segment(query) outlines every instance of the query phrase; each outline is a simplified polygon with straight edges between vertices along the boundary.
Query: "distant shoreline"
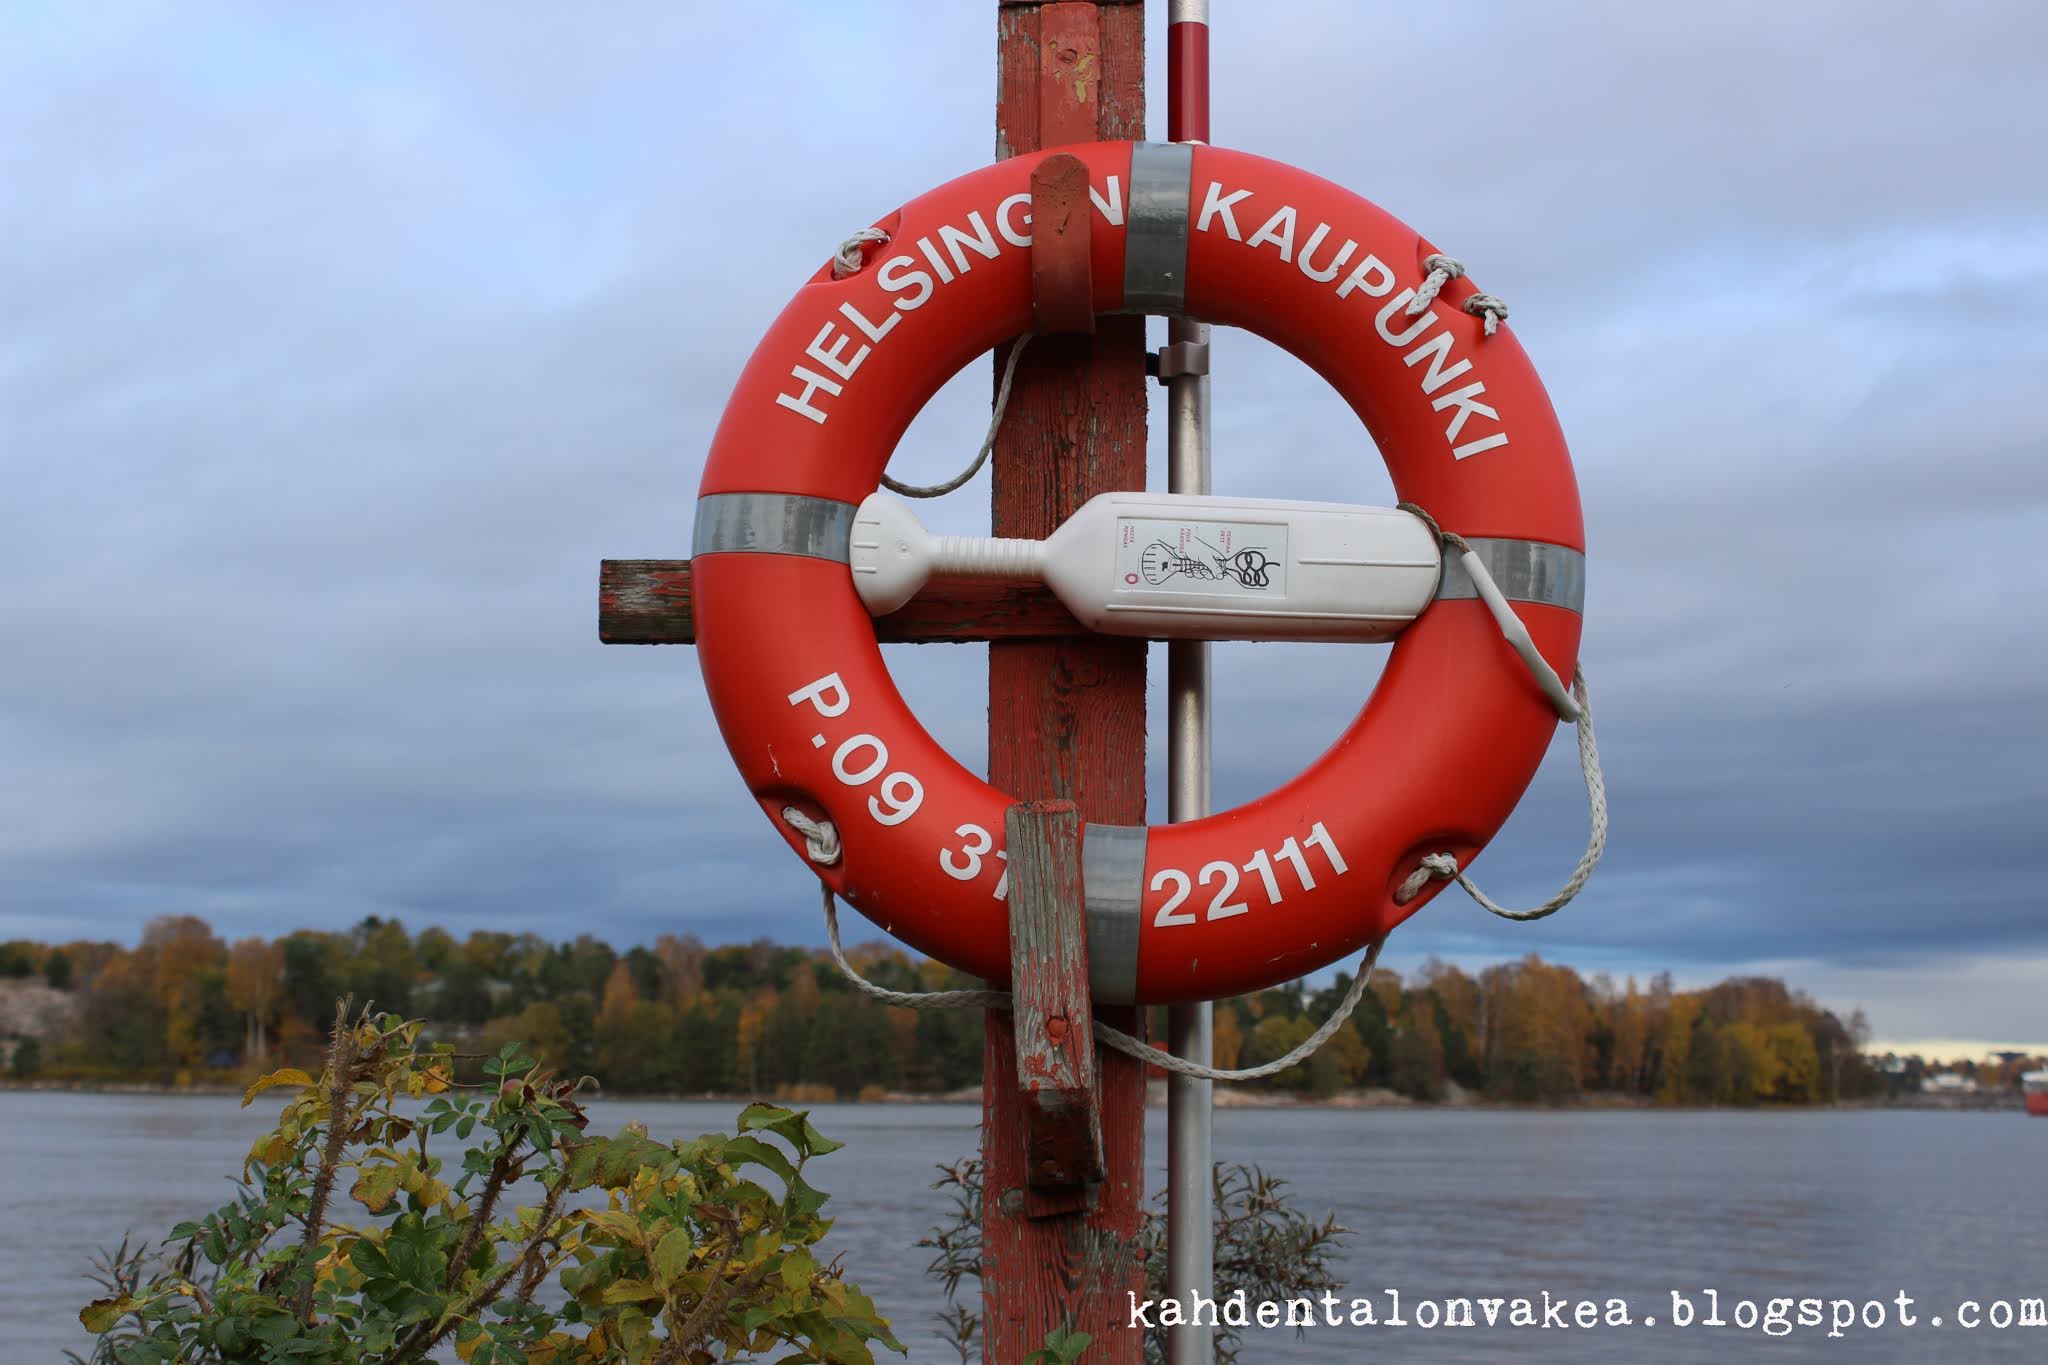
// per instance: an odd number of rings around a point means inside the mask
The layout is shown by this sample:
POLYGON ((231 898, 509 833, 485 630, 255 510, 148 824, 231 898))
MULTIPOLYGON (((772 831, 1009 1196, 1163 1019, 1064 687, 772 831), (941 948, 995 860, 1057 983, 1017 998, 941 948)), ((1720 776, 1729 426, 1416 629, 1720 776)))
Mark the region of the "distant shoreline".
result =
MULTIPOLYGON (((1320 1099, 1257 1091, 1238 1091, 1219 1086, 1214 1091, 1216 1108, 1272 1110, 1463 1110, 1554 1112, 1803 1112, 1890 1110, 2024 1113, 2020 1097, 1993 1092, 1966 1096, 1920 1096, 1886 1100, 1854 1100, 1825 1104, 1733 1106, 1661 1105, 1638 1096, 1609 1092, 1589 1093, 1564 1103, 1521 1102, 1484 1099, 1467 1094, 1436 1101, 1418 1100, 1384 1089, 1344 1092, 1320 1099)), ((796 1098, 727 1093, 593 1092, 591 1098, 608 1103, 648 1102, 746 1105, 760 1100, 796 1106, 821 1105, 896 1107, 981 1104, 979 1087, 936 1094, 893 1092, 870 1098, 796 1098)), ((232 1084, 194 1084, 182 1086, 149 1082, 0 1080, 0 1093, 27 1092, 181 1097, 190 1096, 240 1097, 244 1087, 232 1084)), ((1167 1093, 1163 1082, 1154 1082, 1148 1090, 1148 1107, 1164 1107, 1167 1093)))

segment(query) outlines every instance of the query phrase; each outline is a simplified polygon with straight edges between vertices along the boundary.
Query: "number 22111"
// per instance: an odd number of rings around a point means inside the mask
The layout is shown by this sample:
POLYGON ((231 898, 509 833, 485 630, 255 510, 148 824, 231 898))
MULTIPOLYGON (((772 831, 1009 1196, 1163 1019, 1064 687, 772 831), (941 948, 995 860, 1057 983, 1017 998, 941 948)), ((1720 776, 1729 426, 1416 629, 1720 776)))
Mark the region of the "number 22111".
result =
POLYGON ((1242 872, 1258 876, 1268 904, 1278 906, 1286 895, 1276 863, 1288 864, 1301 891, 1313 890, 1317 884, 1306 850, 1321 849, 1334 876, 1344 875, 1349 869, 1322 822, 1315 823, 1306 839, 1290 837, 1272 854, 1262 848, 1241 866, 1220 859, 1203 865, 1193 880, 1179 868, 1163 868, 1153 876, 1149 889, 1154 892, 1171 891, 1168 899, 1155 914, 1154 927, 1170 927, 1198 923, 1195 911, 1179 909, 1198 885, 1217 888, 1202 918, 1212 922, 1248 913, 1252 907, 1245 901, 1234 899, 1240 887, 1242 872))

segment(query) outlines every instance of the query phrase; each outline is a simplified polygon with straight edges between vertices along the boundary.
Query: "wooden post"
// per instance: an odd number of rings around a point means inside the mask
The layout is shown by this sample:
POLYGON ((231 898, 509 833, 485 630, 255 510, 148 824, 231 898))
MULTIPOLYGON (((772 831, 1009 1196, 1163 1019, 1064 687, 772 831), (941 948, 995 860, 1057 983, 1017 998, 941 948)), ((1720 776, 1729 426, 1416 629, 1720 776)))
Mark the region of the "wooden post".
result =
MULTIPOLYGON (((1127 1327, 1130 1292, 1143 1292, 1143 1267, 1135 1257, 1143 1184, 1144 1068, 1118 1053, 1101 1053, 1096 1077, 1105 1176, 1087 1207, 1056 1217, 1035 1217, 1025 1161, 1029 1114, 1017 1084, 1017 1045, 1008 1014, 989 1012, 984 1082, 983 1336, 989 1365, 1014 1365, 1063 1325, 1091 1334, 1090 1365, 1135 1365, 1142 1360, 1142 1334, 1127 1327)), ((1097 637, 1064 641, 995 641, 990 646, 990 779, 1019 799, 1070 799, 1092 823, 1144 823, 1144 644, 1097 637)), ((1095 493, 1144 487, 1146 401, 1142 318, 1101 318, 1093 336, 1048 336, 1033 342, 1020 364, 993 461, 993 534, 1044 538, 1095 493)), ((997 152, 1001 158, 1069 142, 1143 138, 1143 4, 1001 3, 998 12, 997 152)), ((1129 1031, 1141 1027, 1134 1011, 1104 1009, 1104 1019, 1129 1031)))

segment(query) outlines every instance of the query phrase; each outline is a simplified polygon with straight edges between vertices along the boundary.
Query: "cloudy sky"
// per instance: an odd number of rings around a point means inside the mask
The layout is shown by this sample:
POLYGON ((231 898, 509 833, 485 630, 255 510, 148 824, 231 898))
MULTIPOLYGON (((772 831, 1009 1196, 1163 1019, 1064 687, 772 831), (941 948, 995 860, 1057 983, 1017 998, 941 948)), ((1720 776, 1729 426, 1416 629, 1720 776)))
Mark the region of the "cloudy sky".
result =
MULTIPOLYGON (((749 802, 716 735, 689 652, 597 644, 597 561, 685 555, 702 450, 746 354, 785 299, 847 230, 991 156, 992 4, 504 5, 5 3, 0 91, 0 936, 131 938, 151 915, 193 911, 232 935, 395 915, 416 926, 817 941, 812 885, 749 802)), ((1610 858, 1576 906, 1537 927, 1497 924, 1452 893, 1395 935, 1391 965, 1541 953, 1593 971, 1777 972, 1892 1038, 2048 1039, 2047 569, 2048 449, 2039 427, 2048 352, 2048 8, 2012 4, 1216 4, 1216 138, 1302 165, 1374 198, 1467 260, 1480 286, 1507 298, 1574 444, 1591 534, 1587 651, 1616 816, 1610 858)), ((1262 342, 1227 334, 1216 350, 1218 491, 1384 501, 1388 487, 1353 419, 1308 372, 1262 342)), ((1218 661, 1218 800, 1235 804, 1297 771, 1357 710, 1378 656, 1343 646, 1231 646, 1218 661)), ((1534 901, 1570 869, 1585 827, 1567 730, 1547 769, 1476 873, 1500 897, 1534 901)), ((897 648, 889 661, 932 731, 971 767, 983 761, 982 649, 897 648)), ((919 418, 895 466, 912 478, 950 473, 977 442, 988 388, 977 366, 919 418)), ((948 529, 986 529, 985 476, 935 516, 948 529)))

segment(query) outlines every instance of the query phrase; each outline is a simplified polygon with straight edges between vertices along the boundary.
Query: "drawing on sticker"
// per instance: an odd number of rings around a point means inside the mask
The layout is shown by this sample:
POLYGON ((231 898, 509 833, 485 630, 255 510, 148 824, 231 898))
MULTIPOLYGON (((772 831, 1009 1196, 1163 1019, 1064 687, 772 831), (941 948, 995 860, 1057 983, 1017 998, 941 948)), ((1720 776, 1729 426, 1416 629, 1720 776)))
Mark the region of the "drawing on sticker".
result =
POLYGON ((1245 588, 1261 590, 1269 586, 1270 570, 1276 562, 1264 549, 1249 547, 1227 556, 1196 536, 1195 543, 1208 553, 1208 562, 1182 553, 1163 540, 1156 540, 1145 549, 1142 558, 1142 574, 1149 585, 1158 586, 1179 575, 1203 581, 1233 580, 1245 588))

